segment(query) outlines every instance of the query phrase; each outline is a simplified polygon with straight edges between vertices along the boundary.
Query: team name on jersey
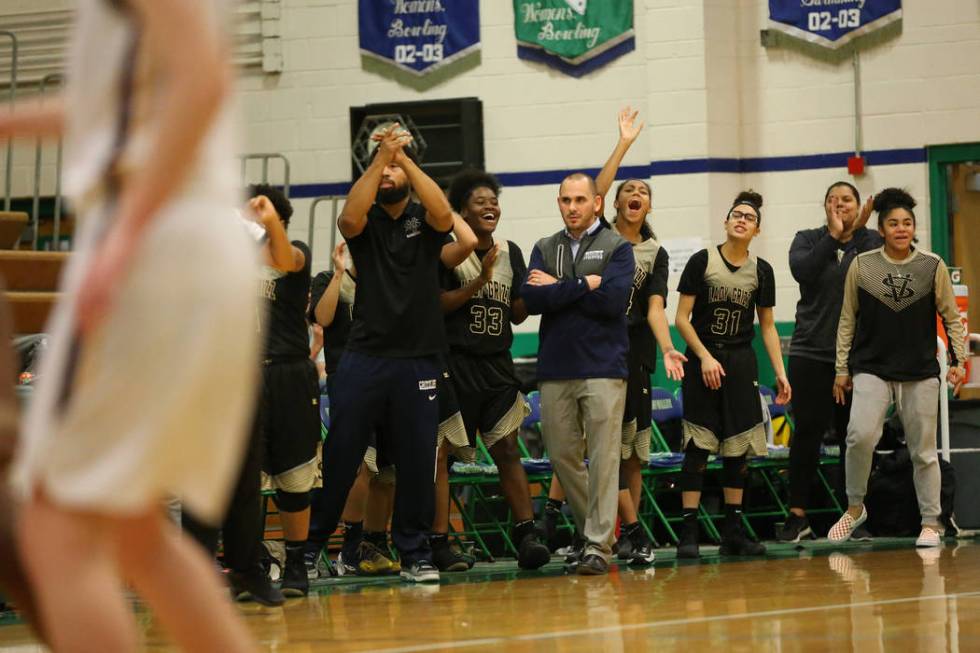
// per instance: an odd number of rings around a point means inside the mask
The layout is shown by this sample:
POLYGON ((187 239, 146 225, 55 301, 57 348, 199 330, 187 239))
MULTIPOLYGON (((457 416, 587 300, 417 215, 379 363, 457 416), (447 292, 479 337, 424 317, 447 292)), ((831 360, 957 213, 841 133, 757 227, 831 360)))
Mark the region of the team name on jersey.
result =
POLYGON ((734 303, 745 308, 749 308, 752 298, 752 291, 746 290, 741 288, 720 286, 708 286, 708 301, 711 303, 723 303, 727 302, 734 303))
MULTIPOLYGON (((491 281, 483 285, 477 293, 472 297, 475 299, 488 299, 500 302, 510 307, 511 302, 511 285, 496 281, 491 281)), ((461 286, 464 286, 473 281, 476 277, 461 280, 461 286)))

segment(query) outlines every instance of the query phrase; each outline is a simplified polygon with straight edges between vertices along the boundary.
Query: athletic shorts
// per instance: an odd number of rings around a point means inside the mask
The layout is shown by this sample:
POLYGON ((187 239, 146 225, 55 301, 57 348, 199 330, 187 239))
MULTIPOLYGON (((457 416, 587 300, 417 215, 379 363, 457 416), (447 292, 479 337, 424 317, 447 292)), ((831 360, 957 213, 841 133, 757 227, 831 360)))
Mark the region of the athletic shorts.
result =
POLYGON ((650 370, 638 357, 631 354, 628 358, 628 377, 622 429, 622 445, 621 456, 624 461, 635 455, 640 461, 649 462, 652 418, 650 370))
POLYGON ((725 373, 719 390, 711 390, 703 383, 700 359, 691 352, 687 352, 688 362, 684 364, 683 395, 684 416, 683 421, 683 448, 692 440, 698 447, 725 457, 736 457, 746 454, 753 456, 767 456, 767 446, 759 393, 757 360, 751 346, 732 348, 716 348, 709 346, 709 351, 722 366, 725 373))
POLYGON ((475 450, 470 447, 467 439, 466 433, 452 379, 444 360, 442 360, 443 368, 442 375, 438 382, 439 425, 438 427, 437 446, 442 447, 444 442, 448 442, 449 452, 456 457, 467 462, 473 462, 475 458, 475 450))
POLYGON ((266 361, 263 367, 262 388, 255 427, 261 431, 265 447, 264 470, 271 478, 271 487, 289 492, 305 492, 313 488, 317 477, 318 447, 321 442, 321 426, 319 410, 319 381, 315 365, 310 359, 303 359, 282 362, 266 361))
POLYGON ((516 377, 510 353, 506 351, 492 356, 476 356, 454 351, 449 363, 469 446, 475 448, 477 433, 488 449, 503 438, 515 432, 530 412, 530 408, 520 390, 520 382, 516 377))

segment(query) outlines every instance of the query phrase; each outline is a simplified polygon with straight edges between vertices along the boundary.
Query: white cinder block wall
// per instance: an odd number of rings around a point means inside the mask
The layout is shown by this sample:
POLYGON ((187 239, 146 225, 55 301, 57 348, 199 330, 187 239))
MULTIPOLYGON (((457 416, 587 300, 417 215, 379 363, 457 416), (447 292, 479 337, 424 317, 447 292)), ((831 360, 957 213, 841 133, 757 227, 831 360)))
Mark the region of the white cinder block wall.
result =
MULTIPOLYGON (((348 108, 367 103, 474 96, 483 100, 486 168, 499 174, 601 167, 616 138, 616 110, 627 103, 639 108, 648 125, 624 164, 654 166, 654 226, 661 239, 700 236, 706 244, 721 239, 721 222, 732 198, 742 188, 753 187, 765 195, 763 232, 753 249, 773 264, 777 274, 777 320, 792 320, 798 291, 788 271, 787 248, 796 230, 822 224, 821 194, 832 181, 849 178, 844 168, 744 173, 712 171, 734 169, 738 161, 761 159, 762 170, 772 170, 772 157, 802 157, 853 150, 853 75, 849 60, 835 65, 783 49, 762 48, 758 32, 768 26, 766 0, 635 0, 636 50, 586 78, 574 79, 516 58, 512 1, 481 0, 482 65, 423 93, 362 70, 358 50, 356 0, 282 0, 281 30, 285 71, 281 75, 247 76, 240 83, 244 130, 243 152, 283 152, 291 160, 296 212, 291 234, 306 239, 309 198, 325 185, 350 182, 348 108)), ((902 36, 862 53, 864 150, 883 151, 980 140, 980 4, 972 0, 906 0, 902 36)), ((559 228, 555 184, 544 186, 512 186, 504 189, 501 235, 517 242, 527 254, 536 239, 559 228)), ((873 166, 854 183, 866 194, 889 184, 907 187, 920 201, 920 233, 928 244, 928 169, 921 157, 911 162, 873 166)), ((328 265, 329 208, 323 208, 314 239, 316 269, 328 265)), ((23 193, 31 176, 25 169, 16 174, 18 192, 23 193)), ((46 2, 64 4, 65 0, 36 0, 31 6, 46 2)), ((536 329, 531 321, 522 330, 536 329)))

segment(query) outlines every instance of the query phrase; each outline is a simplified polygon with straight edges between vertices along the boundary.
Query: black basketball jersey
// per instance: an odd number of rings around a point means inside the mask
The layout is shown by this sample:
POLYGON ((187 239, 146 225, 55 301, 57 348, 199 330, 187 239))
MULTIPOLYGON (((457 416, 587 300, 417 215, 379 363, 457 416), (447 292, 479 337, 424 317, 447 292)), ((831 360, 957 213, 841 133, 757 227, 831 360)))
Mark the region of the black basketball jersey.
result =
POLYGON ((261 296, 268 301, 268 315, 265 325, 265 358, 275 360, 284 360, 309 357, 310 348, 306 317, 311 280, 311 254, 307 245, 299 241, 293 241, 292 245, 296 247, 304 254, 305 262, 302 269, 294 272, 284 273, 268 266, 263 266, 263 275, 260 285, 261 296))
POLYGON ((775 305, 774 271, 766 261, 751 255, 743 265, 737 267, 726 261, 719 246, 697 252, 688 262, 682 274, 678 289, 681 294, 695 296, 692 314, 692 324, 700 340, 706 345, 736 346, 749 344, 754 337, 754 323, 756 306, 771 307, 775 305))
POLYGON ((654 238, 649 238, 633 246, 635 269, 627 309, 627 318, 629 330, 631 356, 637 356, 644 364, 652 369, 656 364, 656 342, 647 319, 651 295, 658 295, 666 299, 668 290, 669 256, 654 238))
MULTIPOLYGON (((356 284, 348 269, 341 281, 340 292, 334 318, 330 325, 323 329, 324 357, 327 374, 335 372, 339 364, 340 357, 347 345, 353 321, 353 312, 356 284)), ((334 276, 334 271, 324 271, 315 276, 312 281, 309 317, 310 322, 316 322, 315 309, 321 299, 334 276)))
MULTIPOLYGON (((491 355, 509 350, 513 340, 511 321, 512 302, 519 298, 520 289, 527 275, 527 269, 521 250, 512 241, 498 241, 499 252, 495 262, 492 281, 484 286, 460 308, 446 316, 447 338, 451 349, 475 355, 491 355)), ((443 289, 452 290, 463 287, 479 276, 482 270, 482 258, 486 251, 477 250, 452 271, 443 267, 443 289)))
POLYGON ((401 216, 393 220, 380 205, 375 204, 368 213, 364 231, 347 242, 357 273, 358 298, 354 306, 354 318, 348 345, 349 350, 382 357, 416 357, 433 355, 445 349, 445 330, 439 301, 440 287, 440 254, 447 232, 438 232, 426 222, 424 206, 410 201, 401 216))

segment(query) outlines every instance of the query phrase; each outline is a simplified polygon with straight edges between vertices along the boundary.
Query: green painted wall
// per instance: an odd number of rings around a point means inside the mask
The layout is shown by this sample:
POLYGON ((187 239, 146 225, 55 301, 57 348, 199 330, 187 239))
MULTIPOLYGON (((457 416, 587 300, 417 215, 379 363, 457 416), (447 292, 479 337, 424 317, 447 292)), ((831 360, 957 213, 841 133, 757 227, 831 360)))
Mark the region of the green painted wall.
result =
MULTIPOLYGON (((535 356, 538 348, 538 333, 515 333, 511 351, 514 357, 522 357, 535 356)), ((774 374, 756 325, 757 335, 753 342, 753 346, 759 363, 760 383, 770 386, 774 386, 774 374)), ((658 366, 653 378, 653 385, 673 390, 680 384, 669 380, 665 376, 658 354, 658 366)), ((788 338, 793 332, 794 322, 776 322, 777 331, 781 337, 788 338)), ((676 329, 672 325, 671 330, 671 336, 676 348, 682 351, 687 348, 676 329)))

